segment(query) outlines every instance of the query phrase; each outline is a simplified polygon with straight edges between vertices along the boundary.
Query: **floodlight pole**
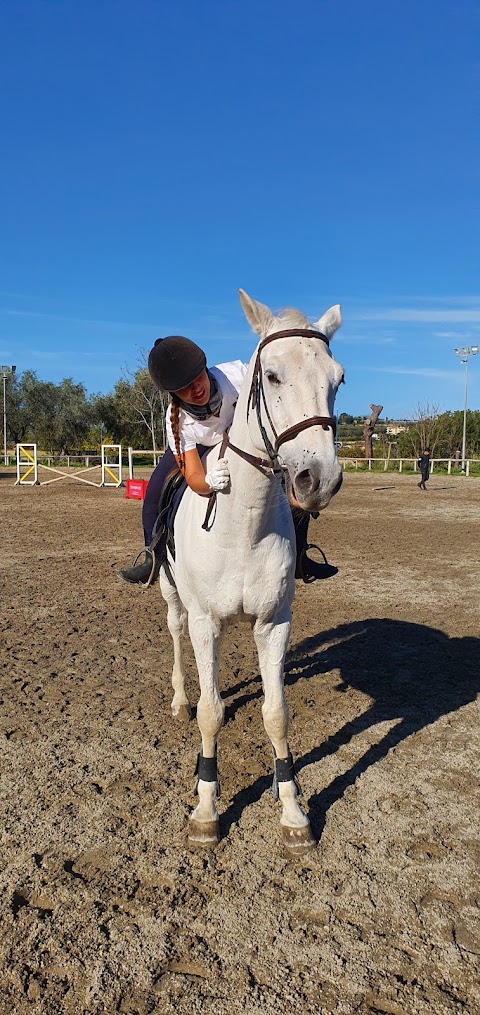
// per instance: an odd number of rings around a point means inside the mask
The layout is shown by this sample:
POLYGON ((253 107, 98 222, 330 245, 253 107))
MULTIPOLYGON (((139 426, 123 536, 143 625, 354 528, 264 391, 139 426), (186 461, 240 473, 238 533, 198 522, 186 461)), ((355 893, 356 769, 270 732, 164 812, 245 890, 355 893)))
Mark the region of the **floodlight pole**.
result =
POLYGON ((460 362, 465 365, 464 399, 463 427, 462 448, 462 461, 461 468, 463 472, 465 471, 466 459, 466 430, 467 408, 468 376, 468 363, 469 357, 477 355, 479 346, 475 346, 469 347, 455 348, 454 351, 456 355, 460 358, 460 362))
POLYGON ((4 464, 7 465, 7 428, 6 405, 6 378, 11 374, 15 374, 16 366, 0 366, 0 371, 3 378, 3 421, 4 443, 4 464))
POLYGON ((461 361, 464 362, 465 366, 464 389, 464 403, 463 426, 462 451, 462 466, 461 464, 462 471, 465 471, 466 445, 466 429, 467 407, 468 376, 468 357, 461 361))
POLYGON ((2 373, 3 379, 3 413, 4 435, 4 464, 7 465, 6 442, 6 380, 6 373, 4 372, 2 373))

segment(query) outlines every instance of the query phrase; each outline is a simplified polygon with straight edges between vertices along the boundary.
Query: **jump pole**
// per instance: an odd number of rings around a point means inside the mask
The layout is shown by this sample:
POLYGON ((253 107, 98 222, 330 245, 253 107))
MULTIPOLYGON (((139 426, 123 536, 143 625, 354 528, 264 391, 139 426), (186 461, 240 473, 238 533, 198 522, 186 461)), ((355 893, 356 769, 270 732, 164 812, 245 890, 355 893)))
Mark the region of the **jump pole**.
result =
POLYGON ((86 468, 72 475, 61 471, 50 466, 40 466, 48 471, 60 473, 51 479, 42 481, 39 485, 43 486, 66 479, 70 479, 76 481, 98 488, 101 485, 91 480, 87 480, 78 473, 94 471, 97 466, 86 468))

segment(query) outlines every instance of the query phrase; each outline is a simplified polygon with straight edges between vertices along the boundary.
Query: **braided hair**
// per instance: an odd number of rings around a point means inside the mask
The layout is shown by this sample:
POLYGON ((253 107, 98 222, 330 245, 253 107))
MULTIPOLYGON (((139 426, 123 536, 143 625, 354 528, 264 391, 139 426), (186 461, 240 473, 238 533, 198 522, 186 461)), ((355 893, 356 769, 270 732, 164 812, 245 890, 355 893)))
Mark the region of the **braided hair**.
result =
POLYGON ((175 397, 172 393, 171 398, 171 421, 172 431, 175 443, 175 447, 176 455, 180 465, 180 468, 183 470, 185 466, 185 462, 183 454, 181 450, 180 441, 180 428, 179 423, 180 405, 175 397))

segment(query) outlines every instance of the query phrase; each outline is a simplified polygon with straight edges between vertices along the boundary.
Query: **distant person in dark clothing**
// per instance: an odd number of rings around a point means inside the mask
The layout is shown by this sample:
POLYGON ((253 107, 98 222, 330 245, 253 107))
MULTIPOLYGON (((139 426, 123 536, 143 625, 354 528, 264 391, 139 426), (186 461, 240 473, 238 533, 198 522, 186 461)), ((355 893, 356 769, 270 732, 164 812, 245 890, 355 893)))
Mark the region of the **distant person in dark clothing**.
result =
POLYGON ((429 478, 430 466, 430 448, 425 448, 418 459, 418 463, 422 477, 421 482, 418 483, 419 488, 425 490, 427 489, 426 484, 429 478))

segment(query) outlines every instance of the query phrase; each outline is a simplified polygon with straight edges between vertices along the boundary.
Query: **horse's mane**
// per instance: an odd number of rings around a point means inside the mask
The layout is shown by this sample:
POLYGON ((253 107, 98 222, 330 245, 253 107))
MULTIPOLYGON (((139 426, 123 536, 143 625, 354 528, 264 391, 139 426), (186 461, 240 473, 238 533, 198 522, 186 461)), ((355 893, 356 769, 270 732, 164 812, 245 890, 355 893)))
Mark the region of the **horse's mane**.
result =
POLYGON ((286 307, 276 313, 276 318, 282 322, 291 324, 293 327, 297 326, 302 328, 311 327, 311 323, 303 313, 297 309, 292 307, 286 307))

